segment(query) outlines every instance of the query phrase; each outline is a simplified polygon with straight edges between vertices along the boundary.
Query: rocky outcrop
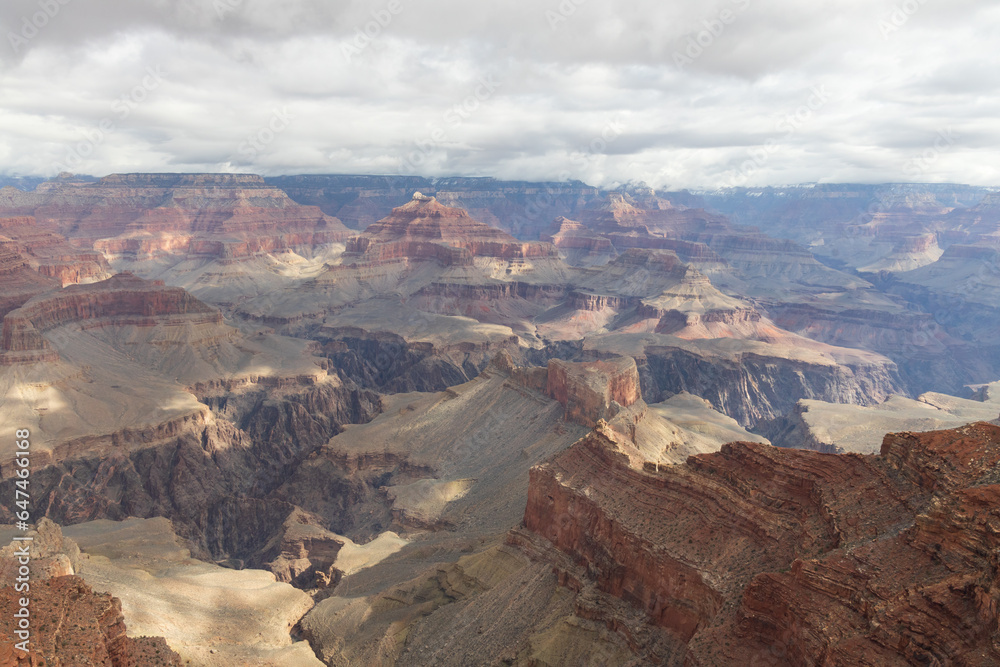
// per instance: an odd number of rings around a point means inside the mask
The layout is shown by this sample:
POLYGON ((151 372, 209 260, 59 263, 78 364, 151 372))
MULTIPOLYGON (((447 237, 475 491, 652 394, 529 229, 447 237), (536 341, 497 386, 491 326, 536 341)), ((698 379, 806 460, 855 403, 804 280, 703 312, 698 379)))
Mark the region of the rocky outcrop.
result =
POLYGON ((571 309, 577 310, 597 312, 609 309, 618 310, 622 310, 636 306, 636 299, 629 297, 625 297, 614 295, 605 295, 593 294, 575 290, 569 293, 567 304, 571 309))
POLYGON ((15 541, 0 550, 0 580, 9 584, 0 589, 0 611, 4 616, 0 623, 0 664, 25 667, 66 664, 100 665, 110 667, 131 667, 139 665, 181 666, 180 659, 161 637, 127 637, 121 601, 105 593, 95 593, 76 573, 79 567, 80 549, 74 541, 64 537, 59 526, 43 517, 34 529, 24 535, 29 541, 15 541), (17 646, 25 637, 17 632, 23 629, 16 614, 23 606, 23 599, 29 600, 27 652, 17 646), (22 548, 29 553, 31 573, 27 580, 28 587, 13 584, 23 563, 22 548))
POLYGON ((826 657, 833 664, 992 664, 1000 660, 1000 650, 993 639, 998 620, 997 536, 989 526, 997 520, 998 479, 995 470, 1000 432, 996 426, 977 424, 950 431, 886 436, 880 457, 901 474, 913 488, 934 495, 904 530, 843 553, 829 553, 820 558, 795 560, 789 572, 762 574, 747 588, 732 619, 705 637, 696 650, 693 665, 718 664, 718 660, 775 655, 773 647, 779 648, 780 665, 826 657))
POLYGON ((357 327, 328 326, 323 327, 312 337, 322 345, 322 350, 340 376, 361 386, 389 393, 416 391, 438 391, 469 381, 478 375, 499 350, 508 350, 517 354, 519 346, 517 336, 509 335, 497 340, 461 342, 454 344, 417 341, 411 342, 399 335, 388 331, 370 331, 357 327))
POLYGON ((703 266, 723 266, 726 262, 721 256, 704 243, 688 241, 681 239, 653 236, 643 233, 631 232, 629 233, 608 233, 607 236, 617 249, 645 249, 668 250, 673 251, 682 261, 703 266))
POLYGON ((861 281, 820 264, 807 248, 791 240, 774 238, 753 227, 734 225, 724 216, 701 209, 677 206, 655 194, 619 191, 609 193, 604 202, 581 212, 578 219, 593 231, 609 239, 616 249, 636 248, 672 250, 686 263, 692 264, 702 271, 725 278, 728 283, 746 294, 748 286, 762 293, 770 292, 777 282, 795 286, 796 291, 822 285, 836 289, 864 285, 861 281))
POLYGON ((540 235, 540 241, 552 244, 569 264, 579 266, 591 266, 604 264, 612 259, 617 255, 617 251, 610 239, 591 230, 579 222, 560 216, 554 222, 551 227, 540 235))
POLYGON ((344 240, 351 234, 337 219, 326 215, 317 208, 296 204, 282 191, 265 183, 260 176, 241 174, 114 174, 93 182, 79 182, 69 179, 55 179, 41 185, 32 193, 24 193, 17 198, 17 206, 6 210, 31 211, 44 229, 57 232, 86 247, 93 246, 115 261, 134 261, 169 255, 215 258, 224 262, 235 262, 259 255, 305 247, 309 248, 344 240))
POLYGON ((694 268, 687 267, 680 275, 678 282, 654 298, 641 300, 636 310, 636 317, 642 320, 658 320, 654 331, 658 333, 673 334, 685 339, 738 337, 753 340, 775 340, 782 335, 750 303, 728 297, 715 288, 706 276, 694 268))
POLYGON ((457 298, 469 301, 494 300, 500 299, 559 300, 566 296, 566 290, 564 286, 558 285, 538 285, 513 281, 481 284, 434 282, 422 288, 414 295, 418 297, 434 297, 457 298))
POLYGON ((74 541, 64 537, 60 527, 49 519, 44 517, 37 522, 35 527, 21 535, 30 539, 21 542, 12 540, 9 544, 0 549, 0 581, 11 582, 18 576, 21 555, 25 547, 30 555, 30 565, 32 577, 37 580, 76 574, 79 568, 80 550, 74 541))
POLYGON ((865 273, 879 273, 883 275, 911 270, 930 264, 939 259, 943 252, 938 243, 937 234, 932 233, 914 234, 904 234, 897 239, 889 252, 871 264, 860 266, 859 271, 865 273))
POLYGON ((728 664, 993 664, 1000 656, 992 637, 997 625, 1000 569, 994 554, 999 544, 994 530, 1000 462, 1000 427, 981 423, 950 431, 887 435, 880 456, 835 455, 746 443, 726 444, 719 453, 692 456, 685 465, 635 468, 621 450, 616 435, 601 422, 593 433, 532 471, 523 526, 533 535, 513 533, 508 540, 540 556, 538 536, 572 560, 562 581, 573 589, 592 584, 644 611, 651 623, 665 628, 687 645, 687 657, 677 656, 665 664, 700 666, 728 664))
POLYGON ((73 322, 88 326, 99 326, 107 319, 119 325, 126 324, 145 326, 173 317, 181 317, 188 321, 222 324, 222 316, 218 311, 202 303, 180 288, 165 287, 161 281, 146 281, 124 272, 99 283, 72 286, 31 299, 19 308, 6 314, 3 320, 2 347, 6 364, 35 358, 18 353, 50 352, 53 347, 42 337, 46 331, 73 322))
POLYGON ((36 271, 31 269, 25 257, 19 244, 9 238, 0 236, 0 278, 3 282, 0 291, 0 316, 4 316, 9 312, 19 307, 34 296, 59 287, 59 283, 55 280, 40 274, 36 271))
POLYGON ((566 419, 592 427, 601 419, 610 419, 622 408, 631 406, 641 399, 638 374, 635 362, 631 357, 589 362, 567 362, 556 359, 549 361, 545 392, 564 406, 566 419))
POLYGON ((11 667, 70 664, 128 667, 139 665, 181 667, 181 658, 170 649, 162 638, 132 638, 127 636, 120 600, 108 594, 96 593, 78 576, 61 576, 38 582, 31 582, 31 621, 35 629, 28 653, 17 649, 14 630, 17 602, 22 595, 9 585, 0 590, 0 612, 4 613, 0 626, 0 663, 11 667))
POLYGON ((346 251, 374 261, 384 261, 395 258, 443 260, 445 264, 471 264, 471 257, 492 257, 506 260, 517 259, 557 257, 555 249, 549 244, 523 242, 498 229, 474 220, 465 210, 441 205, 433 198, 416 193, 408 204, 394 209, 390 215, 367 228, 363 234, 348 240, 346 251))
POLYGON ((591 230, 579 222, 560 216, 554 222, 548 231, 541 236, 540 240, 551 243, 560 250, 585 250, 591 253, 605 253, 610 255, 614 254, 614 248, 609 239, 591 230))
POLYGON ((423 287, 413 295, 410 304, 423 313, 433 313, 446 316, 464 316, 480 322, 503 325, 517 331, 528 329, 533 315, 559 306, 567 299, 567 287, 561 284, 537 284, 529 282, 488 280, 480 282, 451 282, 435 281, 423 287))
POLYGON ((941 221, 943 227, 954 234, 953 238, 960 242, 995 244, 997 235, 1000 230, 1000 196, 995 190, 986 193, 976 205, 965 208, 957 208, 949 213, 945 219, 941 221))
MULTIPOLYGON (((997 324, 1000 320, 1000 311, 997 307, 997 297, 1000 292, 1000 254, 995 241, 975 245, 957 244, 949 246, 936 262, 910 271, 894 274, 884 281, 884 290, 905 299, 924 312, 931 314, 937 323, 946 328, 953 336, 961 338, 974 349, 980 361, 988 360, 992 368, 997 363, 995 333, 997 324)), ((969 377, 970 373, 965 373, 968 383, 991 381, 993 377, 969 377)))
POLYGON ((32 216, 23 216, 11 218, 0 218, 0 318, 19 307, 33 297, 66 285, 108 277, 108 266, 101 254, 72 247, 62 236, 40 229, 32 216))
POLYGON ((959 344, 929 314, 902 310, 896 312, 874 309, 825 309, 816 305, 798 304, 778 304, 767 308, 776 324, 786 329, 832 345, 851 345, 891 355, 903 353, 910 357, 917 355, 930 357, 942 354, 950 346, 959 344))
POLYGON ((345 240, 350 233, 334 221, 324 219, 317 211, 241 207, 218 213, 208 219, 192 219, 183 212, 172 209, 148 211, 140 220, 130 223, 123 235, 94 241, 95 248, 112 257, 142 260, 165 254, 183 254, 192 258, 215 258, 226 264, 268 253, 278 253, 303 247, 313 247, 345 240))
MULTIPOLYGON (((889 235, 890 229, 910 235, 935 219, 939 219, 953 208, 969 206, 983 197, 984 188, 947 184, 894 184, 872 185, 842 184, 811 184, 799 186, 752 188, 734 188, 702 193, 690 201, 689 205, 710 207, 724 214, 738 224, 754 225, 775 236, 808 244, 819 238, 842 241, 869 234, 871 240, 889 235), (803 225, 802 220, 808 220, 811 224, 803 225)), ((835 252, 839 243, 830 243, 817 249, 828 256, 835 252)), ((842 254, 841 259, 853 262, 858 258, 842 254)))
POLYGON ((277 581, 307 590, 323 589, 336 584, 342 574, 334 566, 346 539, 324 528, 322 519, 290 503, 272 499, 244 498, 230 500, 215 509, 212 523, 209 548, 223 564, 240 569, 246 567, 271 571, 277 581))
POLYGON ((905 392, 892 363, 858 360, 833 365, 796 358, 781 357, 775 350, 769 356, 766 349, 743 352, 735 357, 706 356, 686 348, 650 345, 638 360, 643 393, 651 403, 684 391, 708 400, 715 409, 736 419, 741 425, 752 426, 762 420, 774 419, 793 410, 797 401, 804 398, 814 398, 831 402, 870 405, 880 403, 892 395, 905 392))
POLYGON ((388 215, 399 201, 404 201, 416 191, 434 194, 434 188, 430 179, 406 176, 328 175, 310 175, 267 177, 266 182, 287 192, 292 199, 304 205, 318 206, 327 215, 336 216, 352 229, 362 229, 388 215))
POLYGON ((64 236, 40 228, 34 217, 28 216, 10 218, 0 218, 0 239, 9 239, 27 266, 40 274, 57 280, 62 286, 101 279, 108 276, 110 269, 104 257, 100 253, 70 245, 64 236))
MULTIPOLYGON (((151 431, 117 433, 88 438, 81 446, 61 442, 50 463, 33 470, 31 482, 35 516, 47 516, 64 525, 104 518, 120 521, 128 517, 167 517, 173 521, 178 533, 189 540, 193 552, 200 557, 222 560, 232 558, 263 565, 279 555, 268 551, 268 541, 284 532, 283 526, 295 507, 288 503, 268 498, 299 463, 349 423, 367 422, 381 406, 377 395, 332 381, 275 389, 246 387, 234 392, 216 391, 201 398, 213 411, 158 434, 151 431)), ((16 481, 5 468, 0 488, 11 499, 16 481)), ((3 503, 0 508, 4 517, 10 518, 14 506, 3 503)))
POLYGON ((546 229, 554 218, 572 215, 600 197, 598 189, 578 181, 546 183, 502 180, 478 177, 450 177, 430 179, 408 176, 316 175, 268 177, 267 183, 282 188, 295 200, 304 204, 320 206, 326 214, 337 216, 351 228, 362 229, 390 214, 392 208, 416 191, 435 196, 443 205, 466 209, 473 217, 524 239, 533 239, 546 229))
POLYGON ((968 398, 932 392, 919 395, 916 399, 894 396, 881 404, 870 406, 831 403, 813 400, 800 400, 791 413, 773 421, 758 424, 756 431, 765 436, 775 445, 810 449, 831 453, 849 453, 872 454, 879 452, 885 432, 924 432, 955 428, 979 421, 1000 423, 1000 398, 990 395, 998 388, 996 383, 981 387, 968 398))
POLYGON ((960 392, 965 383, 990 380, 997 373, 994 361, 941 326, 930 313, 898 308, 844 308, 831 304, 786 303, 765 306, 775 324, 792 332, 832 345, 866 349, 883 354, 895 361, 910 394, 918 395, 926 391, 960 392))
POLYGON ((355 253, 363 257, 366 261, 374 263, 384 263, 404 259, 436 261, 445 267, 454 266, 471 266, 473 262, 473 254, 466 248, 449 246, 427 241, 408 241, 380 243, 364 237, 351 237, 347 242, 347 252, 355 253))

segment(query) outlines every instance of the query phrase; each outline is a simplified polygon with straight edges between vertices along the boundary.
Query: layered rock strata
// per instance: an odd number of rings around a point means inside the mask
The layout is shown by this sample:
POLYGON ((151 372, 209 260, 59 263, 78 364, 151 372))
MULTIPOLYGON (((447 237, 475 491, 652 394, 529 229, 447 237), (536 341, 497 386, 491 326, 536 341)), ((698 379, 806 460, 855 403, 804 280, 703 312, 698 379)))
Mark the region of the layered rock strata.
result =
POLYGON ((267 182, 283 189, 297 202, 321 207, 325 213, 339 217, 351 228, 362 229, 386 216, 399 201, 417 191, 434 196, 445 205, 463 208, 476 218, 524 239, 535 239, 555 217, 570 216, 600 197, 598 189, 578 181, 546 183, 502 180, 479 177, 450 177, 431 179, 403 176, 315 175, 268 177, 267 182))
MULTIPOLYGON (((719 453, 693 456, 683 466, 633 468, 605 424, 532 472, 524 526, 585 568, 585 581, 575 581, 568 570, 565 581, 576 589, 592 580, 599 588, 633 605, 687 646, 686 657, 677 656, 665 664, 706 665, 731 664, 989 664, 1000 659, 1000 650, 991 638, 997 624, 998 567, 991 555, 997 538, 985 528, 994 518, 993 495, 1000 463, 1000 427, 980 423, 951 431, 886 436, 880 456, 832 455, 746 443, 728 444, 719 453)), ((513 534, 510 540, 529 548, 536 538, 513 534)))
POLYGON ((92 182, 81 182, 67 178, 55 179, 38 186, 34 192, 18 194, 1 203, 7 211, 33 214, 43 228, 62 234, 84 247, 95 247, 114 260, 140 261, 171 255, 212 258, 224 262, 239 261, 261 254, 332 243, 346 239, 351 234, 337 219, 324 214, 317 208, 296 204, 282 191, 266 184, 260 176, 239 174, 114 174, 92 182))
POLYGON ((402 257, 437 260, 445 265, 469 265, 476 256, 492 257, 506 260, 551 257, 557 256, 554 248, 548 244, 521 242, 501 230, 474 220, 465 210, 444 206, 431 197, 416 193, 410 203, 394 209, 390 215, 367 228, 363 234, 347 241, 347 252, 361 255, 372 261, 386 261, 402 257))
POLYGON ((218 311, 202 303, 180 288, 166 288, 161 281, 147 282, 127 272, 91 285, 71 286, 62 290, 50 292, 30 300, 19 308, 7 313, 3 318, 2 341, 0 345, 6 360, 36 357, 20 353, 51 351, 53 347, 42 337, 46 331, 71 322, 77 322, 99 326, 103 321, 113 319, 116 325, 151 326, 154 322, 172 317, 180 317, 193 324, 201 322, 222 325, 222 316, 218 311))
POLYGON ((553 360, 548 363, 545 392, 565 407, 565 419, 577 422, 592 428, 600 419, 610 419, 623 408, 631 406, 641 399, 640 382, 635 362, 631 357, 625 357, 612 360, 575 363, 553 360))
POLYGON ((25 265, 42 275, 55 279, 63 286, 102 279, 109 275, 109 267, 105 259, 100 253, 70 245, 62 235, 40 228, 33 216, 21 216, 12 218, 0 218, 0 243, 9 244, 9 248, 20 255, 25 265))

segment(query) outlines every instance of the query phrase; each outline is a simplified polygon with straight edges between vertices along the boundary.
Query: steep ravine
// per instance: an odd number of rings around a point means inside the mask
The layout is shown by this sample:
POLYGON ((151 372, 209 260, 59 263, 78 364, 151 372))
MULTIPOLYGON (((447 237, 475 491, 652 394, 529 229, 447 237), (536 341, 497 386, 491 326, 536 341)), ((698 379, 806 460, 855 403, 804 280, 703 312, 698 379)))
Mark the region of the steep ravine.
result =
MULTIPOLYGON (((216 410, 203 418, 191 419, 159 434, 130 434, 106 436, 103 443, 88 442, 88 454, 67 457, 32 472, 34 516, 46 516, 63 525, 104 518, 116 520, 162 516, 172 520, 178 534, 188 539, 194 555, 210 560, 237 559, 260 566, 260 551, 281 528, 294 506, 267 496, 291 474, 295 466, 348 424, 367 422, 380 411, 380 396, 369 391, 327 382, 278 390, 263 388, 202 398, 216 410), (159 436, 140 445, 134 441, 159 436)), ((13 498, 14 479, 4 470, 0 490, 4 498, 13 498)), ((11 522, 13 509, 3 504, 0 522, 11 522)))
POLYGON ((707 399, 714 408, 734 418, 742 425, 751 427, 761 421, 777 418, 793 410, 797 401, 803 398, 814 398, 830 402, 869 405, 880 403, 893 394, 907 394, 893 364, 822 365, 747 353, 736 359, 707 358, 679 348, 665 347, 649 347, 639 365, 643 394, 649 402, 655 402, 684 391, 707 399))

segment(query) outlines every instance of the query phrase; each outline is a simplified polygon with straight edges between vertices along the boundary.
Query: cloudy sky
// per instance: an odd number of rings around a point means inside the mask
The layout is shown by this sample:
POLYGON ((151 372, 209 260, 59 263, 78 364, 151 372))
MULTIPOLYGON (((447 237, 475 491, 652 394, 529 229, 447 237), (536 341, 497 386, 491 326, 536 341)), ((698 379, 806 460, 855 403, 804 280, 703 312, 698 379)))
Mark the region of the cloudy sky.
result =
POLYGON ((645 0, 362 0, 3 0, 0 17, 0 174, 50 176, 64 170, 99 175, 124 171, 238 171, 262 173, 358 173, 491 176, 538 180, 579 179, 604 186, 635 179, 667 188, 826 182, 944 181, 1000 185, 1000 3, 971 0, 720 0, 716 2, 645 0))

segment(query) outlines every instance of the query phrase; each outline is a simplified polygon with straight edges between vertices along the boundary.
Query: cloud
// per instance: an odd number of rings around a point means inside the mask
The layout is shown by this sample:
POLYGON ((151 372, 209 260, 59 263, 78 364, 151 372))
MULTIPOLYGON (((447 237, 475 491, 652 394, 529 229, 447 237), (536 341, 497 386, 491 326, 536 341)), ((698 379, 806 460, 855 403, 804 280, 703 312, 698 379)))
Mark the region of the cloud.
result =
POLYGON ((936 180, 995 185, 1000 179, 997 145, 1000 70, 994 46, 1000 12, 992 3, 963 0, 860 1, 722 0, 711 2, 556 0, 470 3, 453 0, 320 1, 284 0, 8 0, 0 11, 0 173, 51 176, 64 167, 82 173, 239 170, 263 173, 415 173, 432 177, 458 174, 553 180, 575 178, 600 185, 638 179, 663 187, 717 187, 739 178, 750 185, 796 182, 936 180), (913 157, 933 146, 938 133, 948 129, 956 139, 919 174, 912 170, 913 157), (822 105, 809 107, 817 88, 828 92, 822 105), (162 73, 162 83, 149 87, 150 71, 162 73))

